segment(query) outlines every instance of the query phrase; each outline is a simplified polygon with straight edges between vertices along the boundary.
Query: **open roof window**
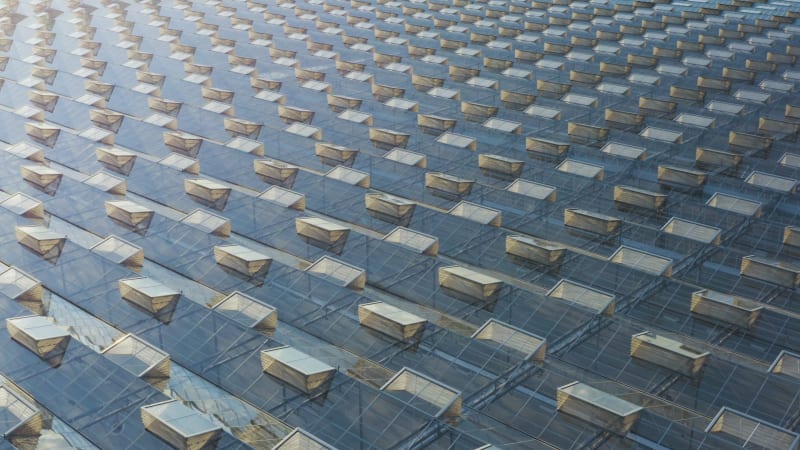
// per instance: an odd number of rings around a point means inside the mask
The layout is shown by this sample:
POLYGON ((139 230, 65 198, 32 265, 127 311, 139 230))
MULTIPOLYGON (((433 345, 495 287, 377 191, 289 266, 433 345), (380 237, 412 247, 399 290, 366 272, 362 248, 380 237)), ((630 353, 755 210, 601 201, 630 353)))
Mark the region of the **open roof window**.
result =
POLYGON ((437 417, 458 417, 461 413, 462 396, 461 392, 425 375, 406 367, 404 367, 382 386, 381 390, 393 393, 404 401, 437 417))
POLYGON ((277 309, 255 298, 241 292, 235 291, 213 306, 213 309, 235 321, 247 327, 253 328, 261 332, 268 334, 274 332, 278 325, 278 314, 277 309))
POLYGON ((222 427, 213 422, 203 414, 182 404, 177 400, 168 400, 163 402, 140 407, 140 412, 143 424, 146 430, 154 434, 177 449, 186 450, 192 450, 216 447, 216 443, 222 435, 222 427))
POLYGON ((557 407, 558 411, 581 419, 617 434, 625 435, 636 422, 643 408, 637 405, 583 383, 576 381, 557 388, 557 407))
POLYGON ((168 323, 171 319, 173 313, 181 296, 180 292, 174 290, 162 284, 154 279, 145 277, 122 279, 118 282, 121 297, 128 302, 152 315, 162 322, 168 323))
POLYGON ((675 340, 649 332, 642 332, 631 336, 631 356, 644 360, 691 377, 698 375, 710 353, 693 348, 675 340))
POLYGON ((503 281, 501 280, 461 266, 449 266, 438 268, 438 278, 440 287, 449 295, 472 302, 477 301, 496 301, 503 286, 503 281))
POLYGON ((506 237, 505 243, 506 253, 517 259, 527 262, 549 266, 559 266, 563 260, 566 250, 564 246, 539 239, 521 235, 510 235, 506 237))
POLYGON ((382 221, 403 226, 407 226, 411 222, 416 206, 415 202, 402 198, 382 193, 365 193, 365 207, 370 215, 382 221))
POLYGON ((305 269, 306 272, 330 281, 335 284, 357 290, 361 290, 365 288, 367 275, 365 270, 359 268, 327 256, 323 256, 313 263, 312 265, 305 269))
POLYGON ((706 205, 712 207, 735 213, 753 217, 760 217, 762 212, 761 203, 756 201, 751 200, 731 195, 717 192, 706 202, 706 205))
POLYGON ((45 219, 45 211, 44 204, 38 200, 24 193, 19 192, 14 194, 13 194, 1 202, 0 201, 0 206, 20 216, 32 219, 45 219))
POLYGON ((490 319, 470 336, 474 339, 493 342, 509 349, 513 352, 520 355, 524 359, 530 361, 544 361, 547 351, 547 346, 546 339, 495 319, 490 319))
POLYGON ((306 199, 305 195, 276 185, 267 189, 258 196, 258 198, 274 203, 283 207, 301 211, 305 211, 306 199))
POLYGON ((800 286, 800 266, 791 262, 787 262, 751 255, 742 257, 740 269, 740 275, 784 287, 790 289, 794 289, 800 286))
POLYGON ((47 362, 55 368, 60 365, 70 341, 70 336, 67 331, 56 325, 48 318, 34 315, 6 319, 6 327, 11 338, 47 362))
POLYGON ((231 245, 222 245, 214 247, 214 256, 216 263, 246 277, 262 277, 266 275, 272 262, 272 258, 243 246, 233 244, 231 245))
POLYGON ((264 181, 271 184, 286 188, 291 188, 294 184, 299 168, 296 166, 281 161, 268 159, 262 160, 253 160, 254 172, 264 181))
POLYGON ((230 196, 232 189, 228 186, 211 180, 203 179, 186 179, 184 182, 184 188, 187 195, 194 200, 203 205, 220 211, 224 209, 230 196))
POLYGON ((607 316, 613 316, 615 307, 615 296, 581 284, 564 279, 562 279, 547 293, 547 297, 576 304, 607 316))
POLYGON ((155 214, 154 210, 149 208, 127 200, 121 200, 117 201, 105 201, 105 206, 106 214, 116 223, 132 231, 142 232, 147 230, 155 214))
POLYGON ((782 374, 798 379, 800 379, 800 354, 793 353, 785 350, 782 350, 769 368, 769 372, 773 373, 782 374))
POLYGON ((359 323, 364 326, 401 341, 405 341, 418 340, 421 336, 427 322, 427 320, 423 318, 386 303, 382 302, 371 302, 362 304, 358 306, 358 313, 359 323))
POLYGON ((748 448, 765 448, 777 450, 786 450, 795 449, 800 443, 800 435, 794 432, 726 407, 722 407, 706 429, 706 433, 723 433, 735 439, 739 445, 748 448))
POLYGON ((156 384, 170 377, 171 360, 168 354, 132 334, 127 334, 120 337, 102 351, 106 357, 130 373, 151 383, 156 384))
POLYGON ((21 167, 21 174, 23 179, 32 185, 37 189, 49 195, 54 195, 56 192, 61 182, 63 175, 60 171, 41 165, 25 165, 21 167))
POLYGON ((497 227, 501 226, 502 218, 501 211, 466 201, 461 201, 448 211, 448 214, 463 218, 482 224, 497 227))
POLYGON ((66 242, 66 236, 62 234, 41 226, 17 226, 15 229, 15 234, 18 242, 35 253, 50 261, 57 259, 61 252, 66 242))
POLYGON ((226 217, 212 213, 202 209, 196 209, 185 216, 180 222, 210 234, 222 237, 229 237, 231 232, 231 221, 226 217))
POLYGON ((764 307, 757 302, 736 296, 706 289, 692 293, 690 309, 692 313, 714 320, 746 328, 750 328, 754 326, 764 307))
POLYGON ((21 439, 37 437, 41 434, 43 423, 42 412, 34 405, 25 399, 23 395, 9 385, 5 384, 0 385, 0 431, 4 437, 13 443, 17 439, 21 439))
POLYGON ((110 236, 91 247, 91 251, 98 254, 115 263, 123 265, 134 270, 140 269, 144 263, 144 252, 142 248, 114 235, 110 236))
POLYGON ((327 389, 336 372, 335 368, 290 346, 284 346, 261 351, 261 359, 263 371, 308 394, 318 393, 327 389))
POLYGON ((300 428, 296 428, 281 440, 272 450, 336 450, 336 449, 313 435, 300 428))
POLYGON ((614 254, 609 257, 609 261, 618 264, 653 275, 667 277, 671 276, 673 261, 669 258, 664 257, 627 246, 622 245, 614 254))
POLYGON ((438 254, 439 246, 438 238, 410 229, 402 227, 397 227, 388 234, 384 236, 382 240, 400 245, 419 253, 430 256, 435 256, 438 254))

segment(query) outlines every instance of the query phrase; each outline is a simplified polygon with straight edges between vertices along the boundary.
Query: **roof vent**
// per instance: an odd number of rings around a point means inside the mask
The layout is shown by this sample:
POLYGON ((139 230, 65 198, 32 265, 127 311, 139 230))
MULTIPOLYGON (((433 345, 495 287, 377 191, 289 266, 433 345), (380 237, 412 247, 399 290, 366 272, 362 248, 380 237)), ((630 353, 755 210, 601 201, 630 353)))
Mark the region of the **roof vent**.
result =
POLYGON ((677 236, 706 244, 715 245, 720 245, 721 241, 721 229, 693 222, 676 217, 672 217, 661 229, 664 234, 677 236))
POLYGON ((214 246, 214 256, 217 263, 222 266, 232 270, 247 277, 264 277, 267 273, 271 264, 272 259, 260 253, 245 247, 237 245, 214 246))
POLYGON ((639 406, 580 382, 576 381, 557 388, 557 411, 579 418, 619 435, 625 435, 638 419, 640 413, 643 408, 639 406))
POLYGON ((560 142, 534 137, 526 137, 526 150, 531 158, 551 160, 549 159, 559 159, 571 148, 569 143, 560 142))
POLYGON ((213 306, 213 309, 225 316, 247 327, 257 330, 266 334, 272 334, 276 329, 278 325, 278 313, 275 308, 239 291, 235 291, 213 306))
POLYGON ((355 290, 363 290, 366 284, 366 271, 333 258, 327 256, 323 256, 316 261, 304 271, 327 280, 335 284, 355 290))
POLYGON ((503 286, 503 281, 461 266, 439 267, 438 272, 439 284, 445 291, 449 295, 469 301, 496 301, 500 291, 503 286))
POLYGON ((0 293, 20 303, 27 308, 39 314, 45 313, 45 306, 43 303, 43 296, 44 290, 40 281, 17 268, 12 266, 0 272, 0 293))
POLYGON ((0 202, 0 206, 20 216, 32 219, 45 219, 45 211, 43 203, 38 200, 23 193, 18 192, 0 202))
POLYGON ((410 229, 402 227, 397 227, 382 238, 383 241, 397 244, 407 248, 418 253, 429 256, 437 256, 439 248, 439 242, 437 237, 429 235, 410 229))
POLYGON ((443 132, 451 130, 455 127, 457 122, 456 119, 451 119, 439 116, 427 114, 417 114, 417 122, 418 126, 424 133, 438 135, 443 132))
POLYGON ((687 376, 694 377, 698 375, 710 353, 701 351, 690 347, 679 342, 650 332, 643 332, 632 335, 630 353, 632 357, 638 358, 677 372, 687 376))
POLYGON ((390 150, 396 147, 401 148, 405 148, 408 144, 410 136, 408 133, 404 133, 387 129, 371 127, 369 130, 369 138, 373 145, 377 148, 386 150, 390 150))
POLYGON ((788 251, 794 253, 800 252, 800 226, 787 226, 784 228, 783 239, 784 251, 788 251))
POLYGON ((564 209, 564 222, 565 226, 575 229, 601 235, 610 236, 616 235, 620 233, 622 221, 621 219, 611 216, 581 209, 571 208, 564 209))
POLYGON ((83 180, 83 183, 105 192, 115 195, 125 195, 127 191, 127 185, 126 180, 112 175, 103 171, 99 171, 83 180))
POLYGON ((54 195, 58 188, 62 179, 63 173, 45 166, 37 165, 26 165, 21 167, 21 173, 24 180, 30 183, 39 190, 49 195, 54 195))
POLYGON ((573 159, 566 159, 556 166, 556 170, 566 173, 582 177, 591 178, 598 180, 603 180, 605 176, 604 166, 588 163, 573 159))
POLYGON ((357 98, 339 95, 327 94, 327 102, 330 109, 335 112, 342 112, 346 110, 358 110, 362 104, 362 100, 357 98))
POLYGON ((231 221, 225 217, 211 213, 201 209, 196 209, 185 216, 180 222, 207 233, 226 238, 230 236, 231 230, 231 221))
POLYGON ((672 267, 673 263, 672 259, 664 257, 627 246, 623 245, 609 257, 609 261, 625 266, 631 269, 641 271, 652 275, 659 276, 670 277, 672 272, 672 267))
POLYGON ((261 351, 261 359, 263 371, 283 381, 307 394, 315 394, 322 391, 326 391, 335 374, 336 369, 290 346, 284 346, 261 351))
POLYGON ((784 287, 790 289, 794 289, 800 286, 800 266, 788 262, 784 262, 750 255, 742 258, 740 269, 740 275, 784 287))
POLYGON ((750 328, 754 326, 764 306, 754 301, 731 295, 706 289, 692 293, 690 309, 692 313, 726 323, 745 328, 750 328))
POLYGON ((120 200, 118 201, 106 201, 105 206, 106 214, 115 222, 125 227, 134 231, 142 231, 148 228, 154 216, 154 211, 149 208, 127 200, 120 200))
POLYGON ((614 199, 615 205, 618 210, 625 211, 635 208, 654 211, 659 214, 663 212, 666 207, 668 195, 629 186, 621 185, 614 186, 614 199))
POLYGON ((335 167, 325 174, 326 178, 337 180, 354 186, 358 186, 364 188, 369 188, 371 182, 369 173, 364 172, 339 165, 335 167))
POLYGON ((135 153, 116 147, 99 147, 95 149, 97 161, 107 169, 125 175, 129 175, 135 163, 137 156, 135 153))
POLYGON ((62 234, 52 231, 47 228, 40 226, 17 226, 15 229, 16 238, 19 243, 46 259, 57 258, 60 254, 66 242, 66 236, 62 234))
POLYGON ((3 418, 3 426, 1 430, 3 437, 18 446, 14 448, 26 448, 26 444, 36 440, 41 434, 43 423, 42 412, 25 398, 21 393, 6 383, 0 386, 0 413, 3 418))
POLYGON ((784 350, 783 349, 770 367, 769 372, 774 373, 778 373, 800 379, 800 355, 784 350))
POLYGON ((228 202, 232 188, 214 181, 203 179, 184 179, 184 186, 185 192, 194 200, 208 207, 219 210, 223 210, 228 202))
POLYGON ((198 175, 200 171, 200 163, 195 159, 176 153, 172 153, 159 161, 159 164, 169 167, 180 172, 190 173, 188 174, 198 175))
POLYGON ((539 200, 551 202, 555 202, 557 198, 557 188, 551 186, 522 179, 517 179, 506 187, 507 191, 512 192, 539 200))
POLYGON ((298 167, 281 161, 267 159, 263 160, 254 160, 254 172, 264 181, 271 184, 286 188, 291 188, 295 181, 299 169, 298 167))
POLYGON ((416 341, 420 339, 424 330, 427 320, 386 303, 382 302, 371 302, 362 304, 358 306, 358 313, 359 323, 364 326, 382 333, 403 342, 416 341))
POLYGON ((350 232, 350 228, 318 218, 307 217, 295 219, 296 231, 303 241, 311 245, 339 254, 343 251, 345 245, 350 232))
POLYGON ((305 124, 311 124, 314 117, 314 111, 296 107, 279 105, 278 110, 279 117, 287 124, 297 122, 305 124))
POLYGON ((44 91, 36 90, 29 90, 28 93, 28 97, 31 103, 40 108, 48 112, 52 113, 54 110, 59 97, 57 94, 44 91))
POLYGON ((181 296, 180 293, 170 288, 151 278, 143 277, 119 280, 119 286, 120 294, 123 299, 142 309, 152 315, 157 319, 165 323, 169 322, 181 296))
POLYGON ((569 280, 561 279, 546 295, 547 297, 569 302, 592 310, 599 314, 607 316, 613 316, 615 308, 615 296, 569 280))
POLYGON ((91 247, 91 251, 100 255, 116 264, 120 264, 131 269, 136 270, 140 269, 144 263, 144 252, 142 248, 114 235, 110 236, 91 247))
POLYGON ((279 186, 272 186, 258 196, 258 198, 277 204, 284 207, 301 211, 305 211, 306 202, 305 195, 279 186))
POLYGON ((777 450, 788 450, 795 449, 800 443, 800 435, 791 431, 729 408, 723 406, 705 430, 708 433, 723 433, 734 438, 736 443, 743 447, 754 448, 767 448, 777 450))
POLYGON ((33 144, 26 142, 20 142, 6 148, 5 151, 10 153, 20 158, 40 163, 45 163, 44 150, 33 144))
POLYGON ((272 450, 336 450, 336 449, 323 441, 302 429, 296 428, 281 440, 272 450))
POLYGON ((479 154, 479 167, 484 175, 496 178, 505 179, 516 179, 521 175, 524 165, 524 161, 508 158, 500 155, 488 154, 479 154))
POLYGON ((264 143, 241 136, 236 136, 226 143, 225 146, 249 154, 263 157, 264 153, 264 143))
POLYGON ((455 216, 464 218, 484 225, 488 225, 496 227, 500 227, 502 220, 502 215, 500 211, 495 209, 489 208, 473 203, 465 201, 461 201, 448 211, 448 214, 455 216))
POLYGON ((140 412, 143 424, 146 430, 154 434, 175 448, 183 450, 214 449, 222 434, 222 428, 203 414, 183 405, 179 400, 168 400, 163 402, 142 406, 140 412))
POLYGON ((114 133, 118 132, 122 124, 124 116, 123 114, 110 110, 90 110, 90 120, 97 126, 105 129, 114 133))
POLYGON ((315 144, 315 153, 322 163, 331 166, 336 166, 341 165, 349 167, 353 165, 359 152, 357 149, 353 149, 329 143, 324 143, 320 142, 315 144))
POLYGON ((412 220, 416 205, 415 202, 398 197, 382 193, 367 193, 365 196, 365 205, 369 215, 385 222, 404 226, 408 226, 412 220))
POLYGON ((148 105, 150 109, 164 113, 171 116, 177 116, 180 111, 182 104, 181 102, 173 101, 157 97, 152 97, 148 97, 148 105))
POLYGON ((505 245, 507 254, 524 261, 545 265, 549 267, 557 267, 561 265, 566 252, 566 248, 560 245, 522 235, 507 235, 505 245))
POLYGON ((387 382, 381 387, 381 391, 390 391, 407 403, 415 406, 437 417, 451 418, 460 416, 461 412, 462 400, 461 392, 407 367, 404 367, 399 371, 387 382))
POLYGON ((469 195, 475 182, 475 181, 454 176, 438 172, 429 172, 425 174, 425 187, 434 195, 453 200, 457 200, 464 196, 469 195))
POLYGON ((659 165, 657 175, 659 183, 666 188, 680 188, 701 189, 706 183, 708 179, 708 173, 704 171, 668 165, 659 165))
POLYGON ((515 353, 521 355, 524 360, 534 362, 540 362, 544 361, 547 351, 547 346, 546 339, 495 319, 490 319, 470 336, 474 339, 493 342, 513 351, 515 353))
POLYGON ((169 355, 132 334, 126 334, 117 339, 102 351, 106 357, 132 374, 152 384, 158 385, 170 377, 171 361, 169 355))
POLYGON ((757 218, 761 216, 762 211, 760 202, 755 201, 735 196, 716 192, 706 203, 706 205, 715 208, 757 218))
POLYGON ((196 158, 199 153, 203 140, 203 138, 183 132, 164 132, 163 135, 164 144, 171 150, 188 157, 192 158, 196 158))
POLYGON ((410 166, 414 166, 425 169, 427 165, 427 159, 426 155, 397 148, 390 151, 384 155, 386 159, 410 166))
POLYGON ((41 316, 32 315, 6 319, 6 326, 11 338, 34 353, 54 367, 58 367, 60 365, 70 341, 70 335, 63 329, 53 324, 52 320, 41 316))

